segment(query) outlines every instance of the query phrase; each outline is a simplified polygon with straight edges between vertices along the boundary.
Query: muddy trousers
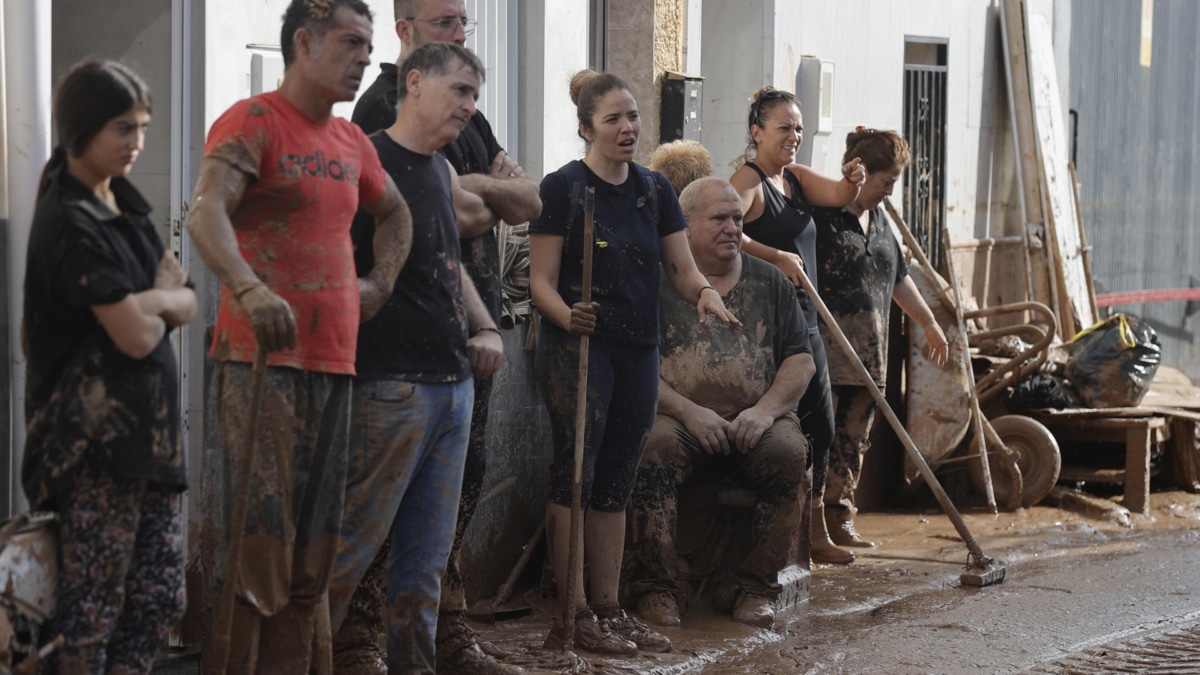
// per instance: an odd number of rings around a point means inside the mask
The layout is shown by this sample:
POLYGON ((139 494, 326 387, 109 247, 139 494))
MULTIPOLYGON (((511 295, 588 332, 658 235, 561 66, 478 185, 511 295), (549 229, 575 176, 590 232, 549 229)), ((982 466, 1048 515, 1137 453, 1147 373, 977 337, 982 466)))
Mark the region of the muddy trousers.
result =
POLYGON ((392 536, 387 579, 387 633, 389 673, 435 673, 435 635, 442 577, 453 541, 473 404, 473 380, 457 383, 433 384, 386 380, 357 383, 354 392, 354 411, 343 535, 330 588, 330 605, 335 631, 345 619, 352 595, 384 540, 392 536))
POLYGON ((149 673, 158 647, 172 627, 181 619, 185 609, 183 534, 178 494, 165 486, 115 478, 85 469, 79 471, 69 491, 61 499, 59 540, 61 556, 57 616, 53 630, 64 635, 65 645, 57 655, 58 673, 65 675, 102 675, 109 672, 149 673))
POLYGON ((834 434, 834 411, 824 342, 819 335, 810 335, 809 341, 816 370, 815 374, 797 406, 797 413, 804 433, 809 442, 812 478, 813 505, 821 502, 825 488, 830 460, 830 449, 834 434))
MULTIPOLYGON (((448 614, 466 611, 465 585, 462 574, 460 556, 462 541, 476 509, 485 479, 487 467, 486 433, 493 378, 475 379, 474 404, 471 418, 470 435, 463 471, 462 487, 453 544, 442 581, 440 614, 448 614)), ((356 652, 365 648, 365 642, 373 642, 385 632, 386 581, 390 551, 390 536, 380 548, 355 590, 347 609, 347 614, 334 640, 335 652, 352 661, 358 661, 362 656, 356 652)))
POLYGON ((794 413, 779 419, 765 432, 757 445, 744 455, 734 449, 730 455, 708 455, 679 420, 660 414, 656 419, 640 465, 629 509, 630 546, 636 559, 648 573, 646 579, 632 581, 631 589, 635 598, 650 592, 680 593, 681 585, 677 577, 679 562, 675 544, 679 488, 697 468, 709 465, 724 473, 737 476, 757 493, 759 500, 753 515, 755 546, 739 567, 736 577, 739 592, 775 599, 779 594, 778 572, 786 566, 791 545, 800 534, 798 530, 802 521, 802 505, 809 488, 807 465, 808 444, 794 413))
MULTIPOLYGON (((204 662, 205 673, 246 673, 291 675, 309 671, 317 622, 321 620, 341 527, 349 434, 351 377, 269 366, 265 375, 253 472, 247 464, 245 445, 253 377, 251 364, 222 361, 215 372, 220 434, 225 455, 223 522, 231 523, 234 500, 242 480, 251 480, 240 566, 236 575, 236 598, 228 664, 204 662)), ((217 599, 226 575, 227 537, 217 552, 217 599)), ((321 671, 328 664, 315 664, 321 671)))
POLYGON ((824 499, 827 514, 840 520, 852 520, 856 514, 855 493, 861 474, 863 458, 871 444, 869 440, 878 406, 867 387, 855 385, 836 385, 831 388, 835 415, 835 433, 830 452, 830 464, 824 499))

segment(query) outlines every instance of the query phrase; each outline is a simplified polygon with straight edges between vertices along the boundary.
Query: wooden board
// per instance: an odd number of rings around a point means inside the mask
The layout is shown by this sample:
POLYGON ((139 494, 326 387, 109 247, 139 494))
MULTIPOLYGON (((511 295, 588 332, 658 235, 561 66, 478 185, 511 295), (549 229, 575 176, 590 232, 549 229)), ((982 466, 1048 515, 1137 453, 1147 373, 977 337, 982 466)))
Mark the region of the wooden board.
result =
MULTIPOLYGON (((1007 78, 1008 92, 1014 139, 1018 159, 1017 168, 1023 219, 1021 234, 1024 245, 1024 256, 1026 284, 1029 300, 1040 302, 1054 309, 1057 315, 1057 286, 1050 283, 1050 264, 1046 239, 1036 144, 1029 86, 1024 24, 1024 10, 1021 0, 1004 0, 999 10, 1007 78)), ((1066 332, 1060 330, 1060 337, 1066 332)))
POLYGON ((1026 11, 1027 60, 1035 131, 1046 206, 1048 243, 1056 260, 1056 276, 1066 295, 1065 302, 1058 304, 1062 311, 1071 315, 1059 317, 1066 324, 1064 334, 1094 325, 1097 318, 1092 308, 1078 227, 1078 216, 1075 205, 1073 184, 1068 169, 1068 152, 1066 140, 1066 127, 1053 50, 1052 33, 1049 17, 1039 12, 1026 11))

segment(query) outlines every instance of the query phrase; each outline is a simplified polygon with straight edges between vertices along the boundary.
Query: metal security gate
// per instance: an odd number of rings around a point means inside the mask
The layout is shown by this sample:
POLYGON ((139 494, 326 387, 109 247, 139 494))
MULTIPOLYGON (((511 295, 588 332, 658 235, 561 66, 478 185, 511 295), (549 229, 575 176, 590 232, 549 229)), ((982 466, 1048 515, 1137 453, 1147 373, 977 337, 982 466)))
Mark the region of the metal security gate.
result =
POLYGON ((905 170, 903 202, 905 219, 933 264, 940 270, 943 265, 943 252, 942 232, 945 228, 946 212, 945 198, 947 66, 905 64, 905 77, 903 132, 912 154, 912 164, 905 170))

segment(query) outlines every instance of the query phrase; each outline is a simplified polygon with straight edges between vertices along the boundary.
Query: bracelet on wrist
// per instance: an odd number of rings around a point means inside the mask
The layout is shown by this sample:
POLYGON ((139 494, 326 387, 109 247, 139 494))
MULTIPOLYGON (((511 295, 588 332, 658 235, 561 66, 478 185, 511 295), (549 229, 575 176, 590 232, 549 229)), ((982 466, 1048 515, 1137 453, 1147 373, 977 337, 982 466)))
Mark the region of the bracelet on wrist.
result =
POLYGON ((264 282, 257 281, 235 291, 232 290, 235 301, 240 302, 243 296, 253 290, 265 286, 264 282))
POLYGON ((476 329, 471 333, 472 337, 482 332, 493 332, 498 335, 502 335, 501 331, 498 327, 494 326, 484 326, 476 329))
POLYGON ((718 293, 720 297, 720 293, 714 287, 710 285, 706 285, 700 289, 698 296, 699 298, 699 294, 701 294, 706 290, 711 290, 718 293))

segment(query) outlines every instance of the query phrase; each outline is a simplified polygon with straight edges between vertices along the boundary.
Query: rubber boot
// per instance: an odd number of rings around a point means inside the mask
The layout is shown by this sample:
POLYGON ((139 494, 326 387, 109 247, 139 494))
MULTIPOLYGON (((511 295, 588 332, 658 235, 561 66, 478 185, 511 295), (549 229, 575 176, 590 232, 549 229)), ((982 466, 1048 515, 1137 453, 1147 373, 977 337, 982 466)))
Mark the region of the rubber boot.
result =
POLYGON ((819 503, 812 506, 811 523, 811 557, 813 562, 825 564, 838 564, 843 565, 851 563, 855 560, 855 554, 851 551, 839 548, 831 540, 826 523, 823 503, 819 503))

